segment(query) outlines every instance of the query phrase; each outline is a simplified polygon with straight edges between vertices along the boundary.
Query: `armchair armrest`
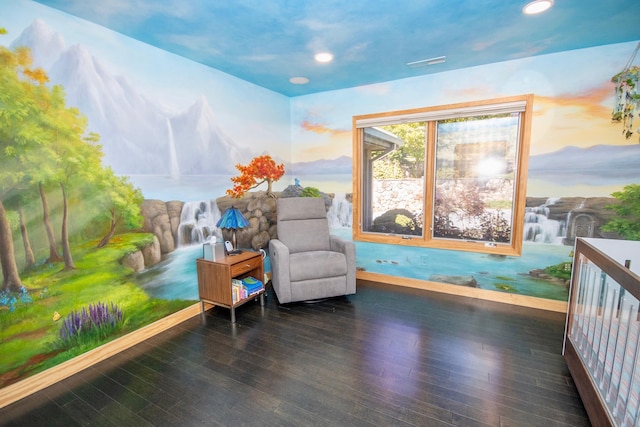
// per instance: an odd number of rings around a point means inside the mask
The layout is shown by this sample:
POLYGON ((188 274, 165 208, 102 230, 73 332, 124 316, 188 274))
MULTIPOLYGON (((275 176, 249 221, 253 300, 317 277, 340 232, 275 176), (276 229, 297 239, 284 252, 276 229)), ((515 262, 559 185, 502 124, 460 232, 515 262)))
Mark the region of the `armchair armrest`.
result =
POLYGON ((356 277, 355 273, 356 269, 356 261, 355 246, 354 242, 345 240, 334 235, 330 235, 330 249, 336 252, 340 252, 345 255, 347 264, 347 294, 352 294, 356 292, 356 277))
POLYGON ((291 293, 291 287, 289 265, 290 265, 289 256, 289 250, 279 239, 271 239, 269 242, 269 253, 271 260, 272 285, 278 297, 280 303, 285 303, 290 302, 292 298, 291 293))

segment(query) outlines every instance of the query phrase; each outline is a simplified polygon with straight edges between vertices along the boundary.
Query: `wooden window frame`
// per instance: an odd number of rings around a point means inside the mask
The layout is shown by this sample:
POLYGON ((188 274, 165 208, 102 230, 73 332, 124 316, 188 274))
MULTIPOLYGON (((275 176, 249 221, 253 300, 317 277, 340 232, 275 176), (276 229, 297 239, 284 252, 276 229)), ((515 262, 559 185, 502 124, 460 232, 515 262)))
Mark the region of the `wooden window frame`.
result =
POLYGON ((427 247, 452 250, 486 253, 498 255, 520 256, 522 252, 524 222, 526 199, 526 188, 528 176, 528 162, 534 94, 523 95, 470 102, 353 116, 352 124, 353 138, 353 241, 360 241, 408 246, 427 247), (431 226, 433 215, 432 203, 434 195, 435 181, 434 175, 435 161, 435 137, 437 120, 455 116, 459 117, 481 115, 486 112, 494 113, 515 104, 524 105, 521 115, 519 134, 520 138, 516 156, 517 165, 514 192, 510 243, 500 243, 432 238, 431 226), (363 217, 363 189, 365 185, 363 177, 363 136, 365 127, 416 121, 428 121, 425 164, 424 213, 424 229, 423 236, 410 236, 398 234, 388 234, 362 231, 363 217))

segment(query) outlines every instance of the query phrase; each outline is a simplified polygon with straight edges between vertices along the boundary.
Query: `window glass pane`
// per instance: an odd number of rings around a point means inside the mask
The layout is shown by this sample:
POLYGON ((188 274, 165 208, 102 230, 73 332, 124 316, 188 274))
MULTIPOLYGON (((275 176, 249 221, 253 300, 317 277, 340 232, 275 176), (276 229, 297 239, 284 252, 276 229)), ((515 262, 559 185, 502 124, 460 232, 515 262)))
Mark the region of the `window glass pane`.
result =
POLYGON ((533 94, 494 99, 363 115, 353 117, 354 146, 353 239, 361 241, 520 256, 522 252, 522 236, 526 199, 525 195, 533 94))
POLYGON ((409 123, 363 128, 363 168, 365 180, 364 184, 362 229, 366 232, 419 236, 423 236, 424 211, 425 143, 425 122, 409 123))
POLYGON ((440 239, 468 240, 511 244, 518 144, 520 124, 520 113, 507 114, 459 118, 438 121, 436 129, 435 184, 432 238, 440 239))

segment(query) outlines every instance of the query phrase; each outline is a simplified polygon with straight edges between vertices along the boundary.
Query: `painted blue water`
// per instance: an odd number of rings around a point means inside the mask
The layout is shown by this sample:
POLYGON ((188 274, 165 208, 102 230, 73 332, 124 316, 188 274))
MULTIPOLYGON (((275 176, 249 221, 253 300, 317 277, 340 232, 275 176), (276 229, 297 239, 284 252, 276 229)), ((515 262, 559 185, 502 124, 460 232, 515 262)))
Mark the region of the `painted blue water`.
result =
MULTIPOLYGON (((468 276, 473 276, 478 283, 478 288, 501 291, 495 284, 509 285, 514 293, 564 301, 568 299, 568 289, 563 285, 533 278, 528 274, 531 270, 540 269, 563 262, 570 262, 573 247, 553 244, 524 243, 521 257, 503 257, 477 253, 368 243, 364 242, 356 242, 357 266, 369 272, 423 280, 428 280, 432 274, 468 276)), ((332 233, 351 240, 351 228, 333 229, 332 233)))
MULTIPOLYGON (((519 294, 566 301, 568 292, 565 286, 533 278, 528 275, 529 271, 568 261, 573 247, 562 245, 524 242, 522 257, 498 257, 477 253, 356 242, 358 267, 370 272, 415 279, 426 280, 433 274, 473 276, 481 289, 504 290, 496 287, 506 285, 511 287, 510 291, 519 294)), ((139 284, 152 296, 164 299, 179 299, 198 300, 195 260, 202 255, 202 245, 194 245, 180 248, 167 256, 164 261, 139 275, 139 284)), ((214 199, 223 195, 230 182, 229 177, 212 175, 208 176, 182 176, 178 178, 138 176, 131 178, 135 185, 140 186, 146 198, 189 201, 214 199)), ((342 220, 331 221, 333 233, 351 241, 352 227, 341 227, 342 220)), ((314 184, 326 192, 321 176, 316 182, 305 176, 302 185, 314 184)), ((288 184, 284 178, 275 186, 278 192, 288 184)), ((270 271, 268 257, 265 261, 265 271, 270 271)))
MULTIPOLYGON (((151 296, 162 299, 181 299, 198 301, 198 293, 196 259, 203 256, 203 252, 202 245, 198 244, 179 248, 170 254, 161 262, 149 269, 141 273, 137 277, 137 283, 151 296)), ((264 261, 265 272, 270 271, 270 262, 268 256, 264 261)))
POLYGON ((546 244, 524 244, 522 257, 498 257, 485 254, 429 249, 402 247, 356 242, 358 267, 370 272, 429 281, 430 276, 435 274, 448 275, 472 276, 477 280, 478 288, 503 291, 498 287, 505 285, 511 287, 513 293, 566 301, 569 293, 565 286, 531 277, 528 273, 534 269, 543 269, 548 266, 570 261, 571 247, 546 244))
MULTIPOLYGON (((524 243, 522 257, 497 257, 485 254, 356 242, 357 266, 369 272, 423 280, 428 280, 432 274, 473 276, 481 289, 499 290, 495 284, 505 284, 513 288, 513 293, 566 301, 568 292, 565 286, 533 278, 528 275, 530 270, 543 268, 570 260, 571 247, 547 244, 524 243)), ((155 297, 165 299, 181 299, 198 300, 196 264, 195 260, 202 255, 202 245, 193 245, 179 249, 168 255, 164 261, 139 275, 139 284, 146 292, 155 297)), ((332 233, 351 240, 351 228, 332 229, 332 233)), ((270 262, 268 256, 265 260, 265 271, 270 271, 270 262)))
POLYGON ((194 245, 180 248, 171 253, 162 261, 151 268, 141 273, 137 277, 137 282, 148 294, 154 297, 162 299, 170 299, 199 300, 198 291, 196 265, 196 259, 202 256, 202 245, 194 245))

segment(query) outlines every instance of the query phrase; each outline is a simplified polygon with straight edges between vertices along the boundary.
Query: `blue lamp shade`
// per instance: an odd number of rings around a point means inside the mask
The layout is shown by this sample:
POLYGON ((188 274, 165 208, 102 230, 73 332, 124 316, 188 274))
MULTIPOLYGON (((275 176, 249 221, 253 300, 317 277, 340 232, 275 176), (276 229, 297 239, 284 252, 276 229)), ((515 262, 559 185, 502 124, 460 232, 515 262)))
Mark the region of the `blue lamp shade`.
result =
POLYGON ((220 228, 232 229, 236 229, 243 228, 249 226, 249 222, 240 211, 236 207, 232 207, 227 209, 217 223, 216 226, 220 228))
POLYGON ((232 240, 233 248, 237 250, 236 230, 242 228, 249 226, 249 222, 248 221, 241 212, 241 211, 234 207, 232 207, 226 210, 216 225, 217 227, 232 230, 232 240))

